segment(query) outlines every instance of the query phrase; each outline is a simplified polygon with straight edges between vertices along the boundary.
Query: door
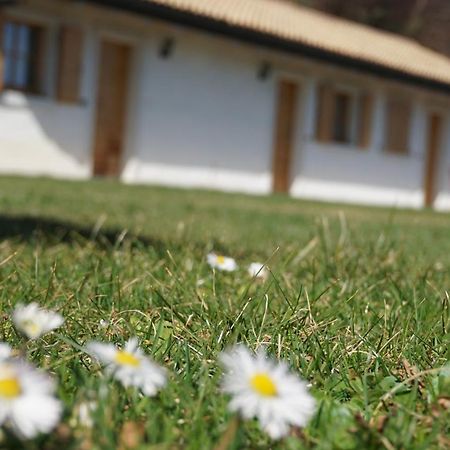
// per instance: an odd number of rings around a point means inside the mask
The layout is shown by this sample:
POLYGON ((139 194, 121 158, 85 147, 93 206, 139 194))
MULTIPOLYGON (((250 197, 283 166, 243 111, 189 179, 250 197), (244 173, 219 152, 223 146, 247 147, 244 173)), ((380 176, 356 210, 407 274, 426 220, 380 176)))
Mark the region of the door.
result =
POLYGON ((436 113, 430 113, 428 119, 428 132, 426 154, 426 161, 424 181, 424 203, 426 207, 432 206, 436 195, 436 190, 438 175, 439 149, 440 149, 442 126, 442 119, 440 115, 436 113))
POLYGON ((130 47, 120 43, 105 41, 101 43, 97 98, 97 106, 95 132, 93 172, 95 176, 118 176, 121 168, 125 129, 130 53, 130 47))
POLYGON ((295 129, 297 110, 298 87, 296 83, 288 80, 279 81, 275 131, 274 136, 273 167, 272 165, 273 175, 273 191, 284 193, 288 192, 290 187, 292 158, 294 143, 295 129))

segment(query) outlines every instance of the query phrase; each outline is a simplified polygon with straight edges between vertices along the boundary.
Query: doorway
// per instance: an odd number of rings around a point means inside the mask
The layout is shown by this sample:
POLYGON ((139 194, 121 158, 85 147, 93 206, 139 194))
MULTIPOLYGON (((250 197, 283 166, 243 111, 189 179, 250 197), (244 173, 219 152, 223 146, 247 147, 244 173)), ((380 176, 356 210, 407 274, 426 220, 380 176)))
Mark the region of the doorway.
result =
POLYGON ((297 113, 298 85, 294 81, 286 80, 281 80, 278 85, 278 93, 275 132, 274 137, 273 163, 272 167, 273 175, 273 192, 282 193, 288 193, 291 181, 291 170, 293 158, 293 150, 295 143, 295 137, 297 113))
POLYGON ((128 45, 111 41, 103 41, 101 44, 96 109, 95 138, 94 143, 93 172, 94 176, 106 176, 115 177, 119 175, 121 170, 127 112, 129 71, 131 47, 128 45))
POLYGON ((442 140, 442 118, 439 113, 431 112, 428 117, 428 132, 426 152, 426 160, 424 182, 424 204, 427 208, 432 206, 436 196, 439 176, 439 159, 440 147, 442 140))

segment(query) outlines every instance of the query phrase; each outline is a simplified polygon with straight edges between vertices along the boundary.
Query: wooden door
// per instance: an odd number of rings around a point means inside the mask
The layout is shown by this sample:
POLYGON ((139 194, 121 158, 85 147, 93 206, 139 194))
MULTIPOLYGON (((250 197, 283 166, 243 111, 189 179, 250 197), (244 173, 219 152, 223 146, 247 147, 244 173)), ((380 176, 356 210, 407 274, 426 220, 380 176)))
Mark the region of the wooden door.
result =
POLYGON ((439 147, 440 149, 442 126, 442 119, 440 115, 436 113, 430 113, 428 120, 428 135, 426 153, 427 151, 424 182, 424 204, 428 207, 432 206, 434 199, 435 199, 438 173, 439 147))
POLYGON ((130 47, 119 43, 104 41, 101 45, 98 83, 97 106, 94 149, 94 162, 93 173, 97 176, 116 176, 120 173, 125 131, 128 82, 129 74, 130 47))
POLYGON ((293 151, 297 108, 298 88, 297 84, 291 81, 284 80, 279 82, 278 91, 277 112, 275 130, 273 160, 273 192, 288 192, 290 187, 292 158, 293 151))

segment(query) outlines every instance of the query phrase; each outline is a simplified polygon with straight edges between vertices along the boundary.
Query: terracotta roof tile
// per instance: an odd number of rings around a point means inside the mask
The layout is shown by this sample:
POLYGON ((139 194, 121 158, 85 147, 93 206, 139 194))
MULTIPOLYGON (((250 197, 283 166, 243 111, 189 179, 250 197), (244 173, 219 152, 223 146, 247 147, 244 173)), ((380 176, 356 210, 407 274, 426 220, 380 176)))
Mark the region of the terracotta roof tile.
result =
POLYGON ((282 0, 142 0, 151 3, 157 4, 238 27, 273 36, 288 41, 305 45, 354 59, 375 64, 416 76, 440 82, 446 84, 450 84, 450 58, 427 48, 408 38, 378 30, 356 23, 338 18, 282 0))

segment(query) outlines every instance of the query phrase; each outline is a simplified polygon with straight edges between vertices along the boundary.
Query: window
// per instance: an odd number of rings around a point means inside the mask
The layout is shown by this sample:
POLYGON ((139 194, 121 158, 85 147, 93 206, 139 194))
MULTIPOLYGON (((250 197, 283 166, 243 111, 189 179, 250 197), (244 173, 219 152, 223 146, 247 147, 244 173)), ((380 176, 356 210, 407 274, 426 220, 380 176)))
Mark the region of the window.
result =
POLYGON ((10 21, 6 21, 3 27, 2 46, 4 58, 3 75, 3 86, 6 88, 38 93, 40 91, 41 85, 41 75, 43 48, 43 28, 36 26, 32 26, 25 23, 10 21))
POLYGON ((333 133, 332 138, 335 142, 350 143, 355 139, 352 139, 352 114, 354 109, 353 100, 350 94, 343 92, 336 92, 333 99, 334 103, 333 133))
POLYGON ((316 137, 319 142, 330 143, 337 143, 346 144, 363 148, 370 145, 370 138, 372 115, 372 96, 367 93, 352 89, 339 88, 325 84, 319 87, 318 98, 316 137))
POLYGON ((385 142, 384 147, 387 152, 399 154, 407 154, 409 151, 409 135, 411 115, 411 106, 409 101, 405 99, 393 98, 389 98, 386 103, 385 118, 385 142))

